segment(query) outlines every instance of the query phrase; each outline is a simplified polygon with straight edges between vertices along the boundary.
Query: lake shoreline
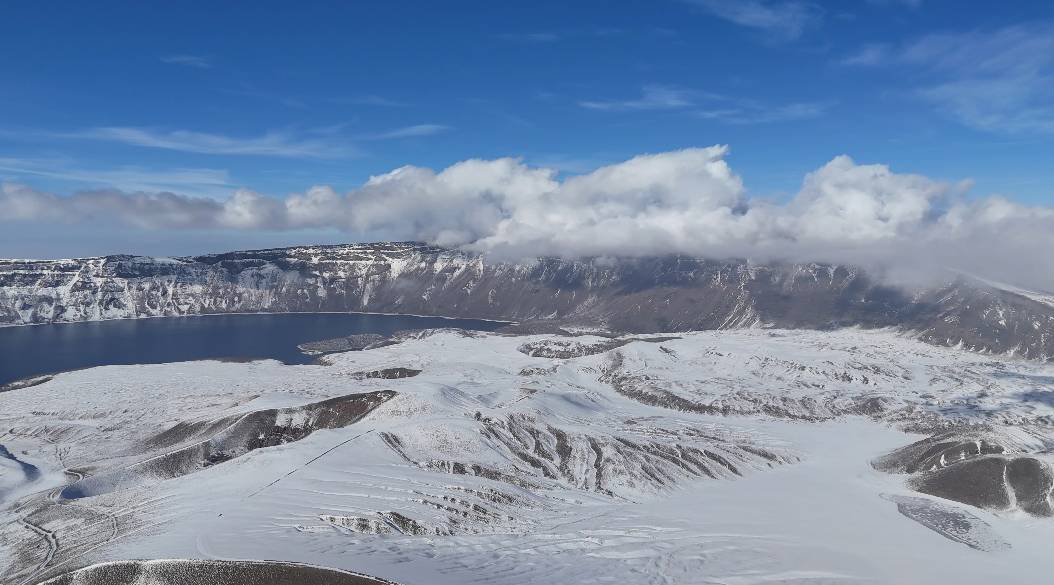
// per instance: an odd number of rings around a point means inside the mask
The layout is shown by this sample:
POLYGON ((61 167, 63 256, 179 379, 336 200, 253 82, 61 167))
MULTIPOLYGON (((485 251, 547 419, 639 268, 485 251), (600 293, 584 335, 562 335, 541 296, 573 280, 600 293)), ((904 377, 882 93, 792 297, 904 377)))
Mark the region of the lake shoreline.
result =
POLYGON ((376 334, 386 338, 401 331, 455 328, 473 331, 496 331, 511 324, 504 321, 399 314, 324 312, 287 312, 283 313, 212 313, 197 315, 57 323, 51 325, 82 325, 78 327, 8 327, 0 329, 0 391, 11 391, 43 383, 45 377, 97 366, 208 361, 242 361, 275 360, 287 365, 308 365, 318 358, 300 351, 299 345, 362 334, 376 334), (185 319, 210 315, 213 319, 185 319))
POLYGON ((19 328, 56 325, 72 325, 84 323, 98 323, 120 321, 136 321, 154 319, 167 319, 240 315, 368 315, 402 317, 434 318, 448 320, 466 320, 513 325, 517 325, 520 321, 472 317, 457 317, 408 313, 357 311, 241 311, 234 312, 195 313, 176 315, 147 315, 128 317, 119 317, 72 321, 55 321, 39 323, 0 323, 0 329, 19 328))

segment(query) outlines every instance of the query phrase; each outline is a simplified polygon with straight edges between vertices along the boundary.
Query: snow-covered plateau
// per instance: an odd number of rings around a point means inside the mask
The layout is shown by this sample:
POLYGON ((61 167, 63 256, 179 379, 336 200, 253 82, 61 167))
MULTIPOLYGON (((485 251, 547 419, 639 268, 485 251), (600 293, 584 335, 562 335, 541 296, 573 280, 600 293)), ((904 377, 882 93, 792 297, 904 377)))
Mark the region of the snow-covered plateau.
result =
POLYGON ((1054 572, 1051 455, 1054 438, 1054 363, 935 346, 892 328, 819 331, 751 328, 726 331, 624 335, 512 334, 435 330, 405 334, 365 349, 324 355, 321 365, 209 362, 100 367, 57 375, 44 383, 0 393, 0 582, 29 585, 89 565, 134 559, 273 560, 359 572, 407 585, 562 583, 706 583, 734 585, 761 583, 1029 584, 1046 582, 1054 572))

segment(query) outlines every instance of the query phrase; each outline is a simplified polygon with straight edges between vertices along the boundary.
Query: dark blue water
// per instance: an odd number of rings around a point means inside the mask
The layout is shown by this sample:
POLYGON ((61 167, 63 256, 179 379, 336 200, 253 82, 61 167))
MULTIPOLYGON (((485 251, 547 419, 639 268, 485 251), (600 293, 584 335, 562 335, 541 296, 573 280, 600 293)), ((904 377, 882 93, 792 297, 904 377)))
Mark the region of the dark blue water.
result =
POLYGON ((38 468, 35 466, 22 461, 10 452, 4 445, 0 444, 0 456, 15 462, 19 465, 25 476, 26 481, 34 481, 39 478, 41 474, 38 468))
POLYGON ((465 319, 387 315, 310 313, 306 314, 264 314, 158 318, 0 328, 0 385, 24 378, 101 365, 158 363, 221 358, 274 358, 289 364, 309 363, 316 358, 300 353, 297 344, 361 333, 390 334, 400 330, 451 327, 487 331, 502 327, 502 323, 465 319))

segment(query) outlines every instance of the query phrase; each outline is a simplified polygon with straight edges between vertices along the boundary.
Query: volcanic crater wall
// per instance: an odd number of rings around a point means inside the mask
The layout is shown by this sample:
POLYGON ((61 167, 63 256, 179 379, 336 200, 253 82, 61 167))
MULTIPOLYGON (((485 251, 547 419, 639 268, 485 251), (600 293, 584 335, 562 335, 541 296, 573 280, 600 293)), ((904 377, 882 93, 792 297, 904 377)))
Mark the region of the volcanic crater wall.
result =
POLYGON ((353 311, 403 313, 525 321, 550 320, 636 332, 703 330, 761 326, 820 329, 850 326, 901 328, 933 344, 1040 359, 1054 358, 1054 307, 1017 293, 960 279, 926 290, 909 291, 877 282, 853 267, 813 264, 754 265, 745 261, 717 261, 675 256, 605 260, 570 260, 548 258, 526 263, 486 263, 479 255, 412 243, 384 243, 273 249, 182 258, 118 256, 73 260, 37 261, 0 260, 0 325, 234 312, 353 311))

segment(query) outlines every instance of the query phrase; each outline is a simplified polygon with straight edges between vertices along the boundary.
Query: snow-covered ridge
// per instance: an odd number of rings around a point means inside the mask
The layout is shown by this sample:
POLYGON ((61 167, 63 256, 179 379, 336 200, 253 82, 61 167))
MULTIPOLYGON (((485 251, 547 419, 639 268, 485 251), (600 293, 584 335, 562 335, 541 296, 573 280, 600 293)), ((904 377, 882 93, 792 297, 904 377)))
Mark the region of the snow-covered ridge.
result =
POLYGON ((1042 583, 1049 573, 1054 521, 1044 517, 1050 508, 1054 364, 980 355, 927 345, 888 330, 803 331, 754 329, 620 337, 471 333, 447 329, 395 336, 390 345, 324 356, 325 366, 286 366, 270 360, 246 363, 204 362, 102 367, 60 374, 40 385, 0 394, 0 442, 39 474, 13 474, 0 499, 0 581, 28 585, 80 566, 131 559, 275 559, 367 573, 406 585, 480 583, 516 585, 526 582, 691 583, 695 574, 717 583, 1042 583))
POLYGON ((739 260, 719 261, 674 256, 596 261, 546 258, 520 263, 488 263, 479 255, 409 242, 281 248, 181 258, 123 256, 47 261, 0 260, 0 323, 8 325, 233 312, 350 311, 415 314, 525 321, 552 320, 584 326, 642 332, 770 327, 820 329, 859 326, 870 328, 895 327, 929 343, 1037 359, 1054 358, 1054 306, 1029 295, 963 278, 929 289, 909 291, 879 283, 854 267, 813 264, 758 265, 739 260))
POLYGON ((1001 282, 981 278, 975 275, 967 274, 964 275, 992 288, 1005 291, 1011 293, 1024 297, 1039 303, 1054 307, 1054 293, 1025 289, 1001 282))

